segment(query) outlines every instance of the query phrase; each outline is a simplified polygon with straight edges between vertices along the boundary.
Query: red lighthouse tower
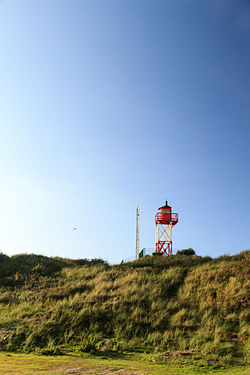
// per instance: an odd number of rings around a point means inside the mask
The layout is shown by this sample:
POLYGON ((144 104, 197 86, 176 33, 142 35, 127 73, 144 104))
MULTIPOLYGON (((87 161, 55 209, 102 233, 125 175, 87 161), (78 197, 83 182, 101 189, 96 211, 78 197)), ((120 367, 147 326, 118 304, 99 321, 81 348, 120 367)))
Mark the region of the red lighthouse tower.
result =
POLYGON ((160 207, 158 210, 157 214, 155 215, 156 233, 156 249, 155 253, 162 254, 166 253, 168 255, 172 255, 172 227, 176 224, 178 223, 178 214, 176 213, 172 213, 172 208, 169 206, 167 200, 165 206, 160 207))

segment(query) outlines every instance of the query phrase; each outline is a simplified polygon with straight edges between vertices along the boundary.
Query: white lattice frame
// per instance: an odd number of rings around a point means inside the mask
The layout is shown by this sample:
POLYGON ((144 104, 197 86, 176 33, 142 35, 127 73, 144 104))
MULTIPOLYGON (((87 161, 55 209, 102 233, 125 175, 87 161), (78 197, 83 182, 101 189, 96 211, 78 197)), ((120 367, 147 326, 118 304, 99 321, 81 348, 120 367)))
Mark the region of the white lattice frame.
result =
POLYGON ((156 243, 160 241, 172 242, 172 224, 165 225, 161 224, 156 224, 156 243))

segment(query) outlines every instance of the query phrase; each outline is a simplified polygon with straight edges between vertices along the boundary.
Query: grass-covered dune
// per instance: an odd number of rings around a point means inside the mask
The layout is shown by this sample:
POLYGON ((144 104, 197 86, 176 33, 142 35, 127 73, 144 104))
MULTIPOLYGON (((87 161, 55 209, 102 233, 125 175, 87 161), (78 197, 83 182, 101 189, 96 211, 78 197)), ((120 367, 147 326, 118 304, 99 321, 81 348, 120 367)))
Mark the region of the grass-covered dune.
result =
POLYGON ((1 350, 37 350, 48 347, 86 347, 86 342, 95 343, 104 339, 110 339, 115 350, 130 349, 156 350, 165 352, 182 351, 191 351, 195 353, 213 353, 220 356, 247 358, 249 347, 249 326, 250 314, 249 309, 250 283, 249 279, 250 269, 250 251, 246 251, 234 256, 225 256, 215 259, 192 256, 176 255, 169 257, 146 257, 137 261, 110 266, 106 262, 96 259, 89 261, 85 259, 74 260, 22 254, 11 257, 0 254, 0 346, 1 350))

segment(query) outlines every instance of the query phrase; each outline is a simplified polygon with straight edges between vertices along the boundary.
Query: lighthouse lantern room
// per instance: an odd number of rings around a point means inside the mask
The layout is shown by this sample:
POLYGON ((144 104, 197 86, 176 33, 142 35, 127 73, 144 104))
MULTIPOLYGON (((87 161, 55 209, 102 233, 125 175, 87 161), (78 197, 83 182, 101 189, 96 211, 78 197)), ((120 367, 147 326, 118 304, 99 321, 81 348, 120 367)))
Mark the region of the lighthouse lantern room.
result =
POLYGON ((161 254, 172 255, 172 227, 178 223, 178 213, 172 213, 172 208, 169 206, 167 200, 165 206, 160 207, 155 217, 156 231, 156 247, 155 254, 161 254))

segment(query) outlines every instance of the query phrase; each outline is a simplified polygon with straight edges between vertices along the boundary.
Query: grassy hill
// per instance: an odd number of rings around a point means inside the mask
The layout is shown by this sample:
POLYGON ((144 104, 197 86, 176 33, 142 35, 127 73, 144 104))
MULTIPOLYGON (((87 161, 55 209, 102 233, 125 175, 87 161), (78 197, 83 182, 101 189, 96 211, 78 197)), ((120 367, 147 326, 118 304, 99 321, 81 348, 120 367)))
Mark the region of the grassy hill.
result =
POLYGON ((76 348, 83 351, 88 351, 103 344, 103 338, 109 340, 110 347, 114 350, 132 350, 176 352, 208 353, 229 358, 240 357, 249 358, 249 326, 250 314, 249 310, 250 280, 250 251, 246 251, 234 256, 225 256, 214 259, 207 257, 176 255, 169 257, 148 257, 132 262, 111 266, 99 259, 88 260, 84 259, 74 260, 23 254, 9 257, 0 253, 0 348, 6 350, 48 350, 64 348, 76 348))

